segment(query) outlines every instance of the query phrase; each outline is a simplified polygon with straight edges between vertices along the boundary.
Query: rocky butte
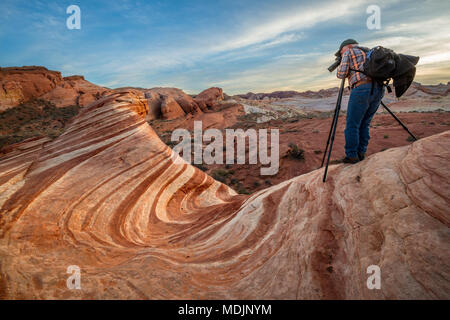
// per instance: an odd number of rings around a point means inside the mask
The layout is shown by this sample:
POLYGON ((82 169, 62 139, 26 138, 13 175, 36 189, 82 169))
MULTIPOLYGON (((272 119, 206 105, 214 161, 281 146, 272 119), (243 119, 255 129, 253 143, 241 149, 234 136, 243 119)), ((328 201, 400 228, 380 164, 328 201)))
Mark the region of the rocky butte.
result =
POLYGON ((60 72, 50 70, 41 66, 26 66, 22 67, 12 67, 0 68, 0 112, 36 98, 52 101, 58 107, 62 107, 74 105, 85 106, 106 94, 111 93, 112 90, 93 84, 85 80, 83 76, 78 76, 62 77, 60 72))
POLYGON ((85 108, 71 122, 64 133, 54 140, 37 139, 20 144, 0 159, 0 299, 350 299, 450 299, 450 293, 450 184, 450 131, 422 139, 408 146, 394 148, 372 155, 366 160, 355 165, 334 165, 330 167, 327 184, 322 182, 322 170, 313 171, 278 184, 249 196, 236 194, 233 190, 187 163, 174 162, 174 152, 162 142, 145 120, 149 111, 148 100, 142 92, 129 90, 104 97, 85 108), (381 269, 381 289, 368 290, 367 284, 367 268, 373 264, 381 269), (67 267, 77 265, 81 272, 81 290, 67 288, 67 267))

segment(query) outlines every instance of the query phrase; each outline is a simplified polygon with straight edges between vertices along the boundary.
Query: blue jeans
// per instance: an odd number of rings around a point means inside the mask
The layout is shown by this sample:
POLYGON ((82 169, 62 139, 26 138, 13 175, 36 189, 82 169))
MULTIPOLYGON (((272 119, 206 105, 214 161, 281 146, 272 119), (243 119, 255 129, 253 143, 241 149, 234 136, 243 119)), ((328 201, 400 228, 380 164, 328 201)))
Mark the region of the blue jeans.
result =
POLYGON ((371 93, 372 84, 368 83, 369 84, 364 84, 352 89, 349 100, 348 105, 346 121, 345 138, 345 152, 347 157, 352 158, 358 158, 358 153, 366 153, 367 148, 370 137, 369 132, 370 123, 379 106, 384 93, 384 87, 381 86, 375 83, 374 86, 372 96, 371 93))

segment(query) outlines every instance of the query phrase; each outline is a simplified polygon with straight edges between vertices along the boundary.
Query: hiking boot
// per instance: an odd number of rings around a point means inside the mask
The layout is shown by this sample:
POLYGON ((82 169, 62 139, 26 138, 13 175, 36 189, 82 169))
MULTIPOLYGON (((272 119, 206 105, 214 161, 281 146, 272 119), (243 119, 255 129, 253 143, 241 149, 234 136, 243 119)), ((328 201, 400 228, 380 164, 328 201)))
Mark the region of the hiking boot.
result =
POLYGON ((358 151, 358 155, 359 161, 363 161, 365 158, 365 153, 359 153, 358 151))
POLYGON ((361 160, 357 157, 353 158, 350 158, 346 156, 342 161, 343 163, 347 163, 354 164, 360 161, 361 160))

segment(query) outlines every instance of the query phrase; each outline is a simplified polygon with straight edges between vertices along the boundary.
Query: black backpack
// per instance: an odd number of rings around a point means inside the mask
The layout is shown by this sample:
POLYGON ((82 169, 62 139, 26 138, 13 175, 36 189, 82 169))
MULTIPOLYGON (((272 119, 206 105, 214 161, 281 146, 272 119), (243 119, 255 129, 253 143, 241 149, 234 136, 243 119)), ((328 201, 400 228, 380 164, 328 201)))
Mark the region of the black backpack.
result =
POLYGON ((364 73, 373 79, 383 82, 391 78, 396 66, 395 58, 395 54, 393 50, 379 46, 367 51, 366 60, 363 65, 363 69, 364 73))
POLYGON ((420 58, 396 53, 392 50, 381 46, 377 46, 371 49, 363 47, 357 47, 366 53, 366 59, 363 65, 363 70, 351 70, 363 73, 379 84, 387 87, 389 93, 392 91, 389 85, 390 80, 393 79, 393 83, 396 91, 396 96, 399 97, 408 89, 414 78, 416 69, 415 66, 420 58))

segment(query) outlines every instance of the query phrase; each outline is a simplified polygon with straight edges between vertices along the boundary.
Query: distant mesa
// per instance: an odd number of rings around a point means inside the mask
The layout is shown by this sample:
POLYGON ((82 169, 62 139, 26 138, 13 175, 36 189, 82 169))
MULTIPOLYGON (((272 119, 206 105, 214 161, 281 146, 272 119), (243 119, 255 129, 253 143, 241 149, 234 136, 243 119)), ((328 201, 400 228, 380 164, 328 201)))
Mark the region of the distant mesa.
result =
MULTIPOLYGON (((321 89, 317 91, 312 91, 310 90, 302 92, 294 91, 276 91, 269 93, 257 93, 249 92, 245 94, 241 94, 235 95, 241 98, 251 100, 279 99, 283 99, 296 97, 309 98, 316 98, 316 99, 332 97, 333 96, 337 96, 339 90, 338 86, 333 88, 325 89, 321 89)), ((409 96, 416 95, 420 96, 421 94, 441 96, 447 96, 450 91, 450 81, 446 84, 430 85, 423 85, 417 82, 413 82, 411 86, 405 94, 405 96, 409 96)), ((348 95, 350 92, 347 86, 344 91, 344 95, 348 95)))

